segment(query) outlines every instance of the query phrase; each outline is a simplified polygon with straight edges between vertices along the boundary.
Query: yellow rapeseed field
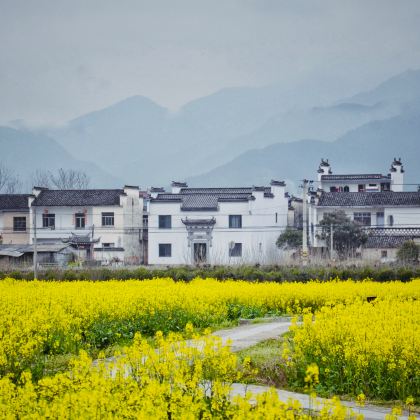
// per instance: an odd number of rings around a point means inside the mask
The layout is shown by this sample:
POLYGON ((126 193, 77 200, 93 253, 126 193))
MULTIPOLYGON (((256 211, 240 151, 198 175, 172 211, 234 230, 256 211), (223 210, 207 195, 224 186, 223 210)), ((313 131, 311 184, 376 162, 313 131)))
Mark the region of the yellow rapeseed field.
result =
MULTIPOLYGON (((206 337, 203 349, 188 345, 182 339, 191 334, 192 324, 200 330, 235 321, 239 318, 281 314, 302 314, 304 321, 293 326, 289 344, 278 359, 287 365, 288 381, 299 381, 311 389, 340 394, 358 395, 361 401, 365 398, 398 399, 414 404, 418 401, 420 361, 420 279, 405 283, 396 281, 387 283, 343 281, 296 283, 253 283, 242 281, 218 281, 214 279, 196 279, 188 283, 162 278, 144 281, 137 280, 97 282, 82 281, 64 282, 22 281, 7 279, 0 282, 0 412, 7 418, 233 418, 309 418, 296 401, 280 402, 275 393, 267 393, 257 398, 257 404, 252 403, 249 395, 230 401, 230 383, 241 380, 237 358, 214 337, 206 337), (90 352, 132 338, 133 344, 125 348, 115 365, 105 361, 92 367, 90 352), (76 356, 69 369, 51 376, 46 376, 45 366, 47 359, 62 354, 76 356), (144 337, 155 336, 153 347, 144 337)), ((321 418, 344 418, 348 414, 339 403, 335 402, 321 413, 321 418)))
MULTIPOLYGON (((112 419, 116 418, 139 419, 238 419, 311 419, 310 413, 305 412, 298 401, 292 400, 285 402, 279 400, 276 392, 271 391, 258 395, 254 402, 250 393, 230 398, 231 383, 241 379, 235 355, 215 337, 209 336, 187 342, 182 340, 183 336, 170 333, 165 339, 159 331, 156 335, 156 349, 136 333, 133 345, 124 349, 124 355, 113 361, 104 361, 94 364, 85 352, 73 361, 70 370, 34 382, 29 372, 23 373, 17 385, 7 377, 0 379, 0 410, 3 418, 18 419, 112 419)), ((342 406, 338 400, 333 400, 320 408, 319 419, 360 419, 357 414, 342 406)))
POLYGON ((203 328, 244 317, 250 317, 289 313, 301 313, 305 307, 313 311, 324 306, 341 302, 347 304, 374 295, 380 299, 391 298, 402 300, 420 297, 420 280, 407 283, 396 282, 386 283, 348 281, 296 283, 251 283, 243 281, 218 281, 214 279, 196 279, 189 283, 175 282, 168 278, 143 281, 118 281, 96 282, 82 281, 66 282, 20 281, 9 279, 0 281, 0 375, 10 374, 18 376, 28 368, 36 378, 42 376, 46 356, 57 354, 77 354, 80 349, 103 348, 122 339, 132 339, 136 331, 150 336, 158 332, 182 331, 189 321, 196 327, 203 328))
POLYGON ((294 334, 289 346, 284 347, 283 358, 288 367, 288 378, 291 383, 296 379, 304 384, 307 366, 311 364, 316 365, 319 372, 318 389, 341 395, 364 395, 371 399, 406 401, 409 397, 420 402, 420 300, 414 295, 414 299, 400 300, 391 294, 380 300, 369 303, 365 301, 359 301, 349 304, 326 305, 316 312, 315 321, 312 314, 304 315, 302 325, 296 324, 291 328, 294 334))

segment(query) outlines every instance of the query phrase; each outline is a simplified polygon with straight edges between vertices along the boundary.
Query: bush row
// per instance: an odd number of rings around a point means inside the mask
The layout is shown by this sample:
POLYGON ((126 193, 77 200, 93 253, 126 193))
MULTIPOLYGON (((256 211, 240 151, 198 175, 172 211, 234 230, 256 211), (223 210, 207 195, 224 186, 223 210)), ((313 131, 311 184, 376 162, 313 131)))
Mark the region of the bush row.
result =
MULTIPOLYGON (((345 267, 311 266, 307 267, 297 266, 240 266, 234 267, 222 266, 196 267, 182 266, 184 267, 150 268, 145 267, 135 268, 119 268, 113 269, 107 268, 71 269, 62 270, 58 269, 51 269, 43 270, 38 273, 38 278, 46 280, 92 280, 101 281, 113 279, 125 280, 130 279, 150 279, 158 277, 169 277, 181 281, 189 281, 197 277, 210 277, 222 280, 227 279, 254 281, 258 282, 269 281, 279 282, 308 281, 314 279, 325 281, 336 278, 358 280, 371 279, 377 281, 390 281, 395 280, 408 281, 413 278, 420 278, 420 266, 381 266, 345 267)), ((32 271, 6 271, 0 271, 0 279, 9 277, 26 280, 31 280, 35 277, 32 271)))

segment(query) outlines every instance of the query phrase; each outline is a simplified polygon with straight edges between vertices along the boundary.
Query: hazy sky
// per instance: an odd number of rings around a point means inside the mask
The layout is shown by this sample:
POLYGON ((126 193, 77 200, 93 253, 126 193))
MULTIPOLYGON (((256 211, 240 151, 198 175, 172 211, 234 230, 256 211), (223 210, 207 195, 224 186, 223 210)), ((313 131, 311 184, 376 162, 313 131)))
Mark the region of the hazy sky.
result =
POLYGON ((275 84, 290 86, 324 82, 332 95, 346 95, 370 87, 392 75, 410 68, 420 68, 420 0, 151 0, 147 1, 105 0, 0 0, 0 124, 19 118, 34 123, 48 123, 59 122, 108 105, 132 95, 144 95, 167 107, 175 108, 190 100, 230 86, 275 84))

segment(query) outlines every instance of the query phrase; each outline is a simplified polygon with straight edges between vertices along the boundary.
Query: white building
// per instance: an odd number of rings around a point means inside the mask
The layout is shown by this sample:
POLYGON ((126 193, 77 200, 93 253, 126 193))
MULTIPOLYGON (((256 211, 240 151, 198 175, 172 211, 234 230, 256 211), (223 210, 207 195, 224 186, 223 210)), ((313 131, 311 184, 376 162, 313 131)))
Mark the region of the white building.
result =
POLYGON ((393 191, 398 192, 403 191, 404 177, 404 169, 400 159, 395 158, 391 165, 390 173, 386 175, 376 173, 360 174, 334 174, 328 159, 321 159, 318 171, 318 188, 326 192, 370 192, 393 191))
POLYGON ((288 200, 285 194, 285 182, 272 181, 270 187, 226 188, 188 188, 185 183, 172 183, 172 193, 152 191, 149 206, 148 231, 149 246, 148 251, 150 264, 167 265, 194 264, 231 264, 254 263, 268 264, 278 261, 280 252, 276 246, 276 240, 287 224, 288 200))
POLYGON ((110 263, 120 261, 126 263, 142 263, 143 245, 141 239, 143 200, 138 187, 127 186, 123 189, 67 190, 52 190, 34 187, 30 201, 29 228, 30 226, 29 239, 30 243, 34 242, 34 223, 36 219, 36 229, 37 243, 42 244, 68 242, 82 259, 99 260, 105 263, 110 263))
POLYGON ((327 245, 324 240, 320 239, 320 229, 319 224, 327 213, 342 210, 350 219, 363 225, 368 234, 368 240, 359 253, 364 259, 387 262, 395 260, 398 247, 407 240, 419 241, 420 237, 420 192, 403 192, 403 167, 400 159, 394 159, 391 168, 391 173, 386 176, 378 174, 360 174, 332 175, 328 161, 322 159, 319 171, 319 180, 323 188, 310 194, 308 214, 309 240, 313 253, 326 249, 327 245))

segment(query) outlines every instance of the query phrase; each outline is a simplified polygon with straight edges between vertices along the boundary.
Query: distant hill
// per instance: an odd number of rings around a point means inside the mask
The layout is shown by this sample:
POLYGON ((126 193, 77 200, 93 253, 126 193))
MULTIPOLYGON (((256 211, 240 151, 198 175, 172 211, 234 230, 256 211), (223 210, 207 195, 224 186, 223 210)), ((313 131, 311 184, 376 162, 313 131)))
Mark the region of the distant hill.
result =
MULTIPOLYGON (((388 173, 390 163, 394 157, 402 157, 406 171, 405 183, 420 184, 420 166, 418 162, 420 154, 420 106, 396 117, 370 122, 356 129, 350 131, 333 142, 328 142, 316 140, 305 140, 289 143, 279 143, 260 149, 249 150, 231 161, 199 176, 188 178, 189 184, 193 186, 200 185, 206 186, 225 185, 259 185, 266 184, 271 179, 285 179, 293 190, 303 178, 316 179, 316 172, 321 157, 329 158, 335 173, 370 172, 377 172, 388 173)), ((406 188, 414 190, 415 185, 406 188)))
MULTIPOLYGON (((302 86, 285 89, 278 86, 228 88, 190 102, 177 112, 173 113, 143 96, 133 96, 106 108, 80 116, 62 127, 47 129, 32 135, 27 130, 19 129, 15 138, 25 142, 20 149, 10 140, 2 145, 2 155, 16 157, 20 150, 22 164, 20 171, 32 172, 35 155, 40 166, 50 167, 79 165, 89 172, 95 185, 117 184, 126 183, 147 186, 168 185, 171 180, 182 180, 206 173, 215 174, 213 170, 229 162, 240 162, 248 156, 250 167, 257 165, 252 161, 266 146, 295 142, 301 139, 317 139, 332 142, 354 129, 370 123, 412 113, 420 107, 420 70, 404 72, 382 83, 370 90, 342 100, 326 101, 322 86, 302 86)), ((297 159, 297 155, 307 153, 298 144, 284 147, 285 162, 297 159)), ((247 177, 253 172, 238 163, 236 178, 247 177)), ((261 156, 260 171, 272 173, 265 165, 261 156)), ((204 182, 217 183, 220 178, 215 175, 204 182)), ((321 142, 321 150, 325 145, 327 152, 331 148, 321 142)))
MULTIPOLYGON (((27 188, 31 184, 30 177, 37 169, 47 169, 53 171, 60 168, 80 170, 86 172, 90 178, 92 187, 121 187, 122 181, 103 170, 95 164, 77 159, 69 153, 60 145, 54 140, 49 137, 7 127, 0 127, 0 161, 4 163, 9 167, 13 169, 27 188)), ((74 150, 79 154, 81 149, 75 148, 74 150)), ((83 154, 83 158, 88 157, 83 154)))
POLYGON ((225 89, 187 104, 177 113, 172 113, 143 96, 134 96, 109 107, 77 118, 58 130, 49 130, 47 134, 54 138, 71 153, 76 149, 83 158, 94 162, 108 172, 116 173, 127 182, 149 185, 167 184, 171 179, 181 179, 204 172, 229 161, 248 150, 263 147, 271 144, 291 142, 304 138, 315 138, 332 141, 352 129, 372 121, 396 116, 420 96, 420 71, 409 71, 382 83, 373 90, 325 106, 322 96, 322 87, 304 87, 285 90, 275 86, 253 88, 243 87, 225 89))

